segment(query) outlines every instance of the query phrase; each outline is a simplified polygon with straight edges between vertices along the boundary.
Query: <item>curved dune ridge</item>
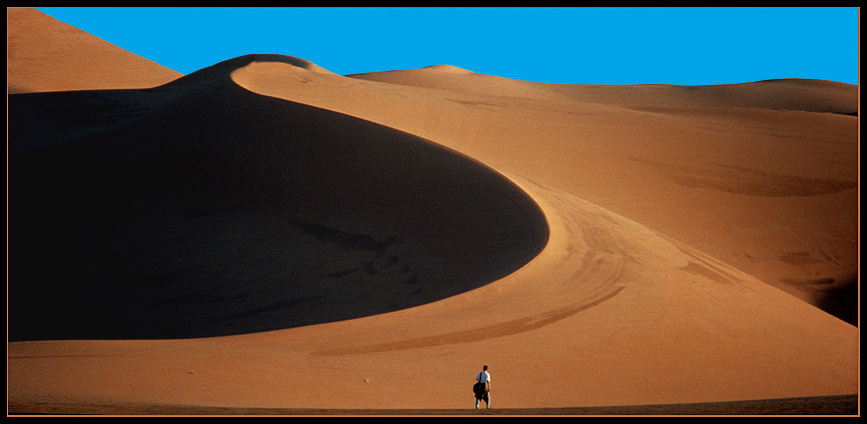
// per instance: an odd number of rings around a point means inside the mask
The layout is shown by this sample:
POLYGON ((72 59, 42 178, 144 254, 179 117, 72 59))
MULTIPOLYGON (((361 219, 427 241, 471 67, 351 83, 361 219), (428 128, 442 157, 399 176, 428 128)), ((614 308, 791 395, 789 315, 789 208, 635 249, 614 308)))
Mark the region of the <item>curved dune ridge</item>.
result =
MULTIPOLYGON (((13 288, 16 324, 10 333, 13 340, 30 339, 200 337, 279 329, 364 316, 427 303, 487 284, 512 272, 535 256, 547 241, 547 224, 535 204, 505 178, 471 159, 414 136, 329 111, 252 94, 229 81, 226 72, 258 59, 300 65, 297 59, 253 55, 230 60, 159 89, 184 91, 135 120, 74 141, 13 156, 16 173, 29 182, 30 190, 13 196, 28 224, 12 230, 27 240, 16 253, 22 257, 55 263, 50 269, 35 267, 20 275, 31 283, 13 288), (68 317, 61 324, 36 319, 46 305, 68 317)), ((51 104, 51 96, 43 95, 42 104, 51 104)))
POLYGON ((818 299, 857 278, 858 194, 856 87, 828 82, 785 80, 726 86, 575 86, 529 83, 443 66, 341 77, 298 57, 258 54, 231 59, 151 89, 12 95, 9 99, 9 289, 8 400, 19 411, 59 413, 106 404, 102 411, 231 408, 266 410, 443 410, 472 409, 471 378, 487 363, 493 376, 494 409, 654 405, 661 415, 673 404, 846 395, 859 392, 860 332, 818 299))
POLYGON ((828 81, 790 79, 710 86, 633 85, 611 86, 543 84, 472 73, 437 72, 435 67, 345 76, 321 75, 274 63, 253 63, 232 73, 233 80, 254 92, 338 111, 418 135, 463 152, 498 169, 508 169, 619 213, 711 254, 853 324, 857 321, 857 238, 852 236, 858 225, 858 147, 858 86, 828 81))

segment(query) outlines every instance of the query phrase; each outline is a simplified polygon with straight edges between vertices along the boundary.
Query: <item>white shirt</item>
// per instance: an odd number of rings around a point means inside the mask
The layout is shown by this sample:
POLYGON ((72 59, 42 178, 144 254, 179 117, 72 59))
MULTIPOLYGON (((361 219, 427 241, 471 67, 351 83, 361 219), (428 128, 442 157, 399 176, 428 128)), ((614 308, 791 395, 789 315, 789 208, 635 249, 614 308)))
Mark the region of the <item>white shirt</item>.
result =
POLYGON ((485 383, 491 381, 491 377, 489 373, 486 371, 481 371, 477 376, 476 380, 482 383, 485 383))

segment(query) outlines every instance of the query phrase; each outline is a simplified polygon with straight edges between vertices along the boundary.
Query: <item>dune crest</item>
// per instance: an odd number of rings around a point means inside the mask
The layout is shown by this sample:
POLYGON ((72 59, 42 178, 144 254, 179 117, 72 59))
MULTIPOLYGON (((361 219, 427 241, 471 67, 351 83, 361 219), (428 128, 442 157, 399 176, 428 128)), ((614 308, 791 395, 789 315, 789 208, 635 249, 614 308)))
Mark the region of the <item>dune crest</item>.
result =
POLYGON ((439 65, 433 65, 422 68, 422 69, 431 71, 435 71, 440 73, 461 74, 475 74, 472 71, 452 65, 441 64, 439 65))
POLYGON ((613 104, 645 110, 656 110, 682 113, 684 108, 742 108, 813 112, 857 116, 858 110, 858 89, 856 85, 831 81, 791 78, 731 84, 684 86, 680 85, 646 84, 629 86, 583 85, 549 85, 549 88, 579 101, 613 104))

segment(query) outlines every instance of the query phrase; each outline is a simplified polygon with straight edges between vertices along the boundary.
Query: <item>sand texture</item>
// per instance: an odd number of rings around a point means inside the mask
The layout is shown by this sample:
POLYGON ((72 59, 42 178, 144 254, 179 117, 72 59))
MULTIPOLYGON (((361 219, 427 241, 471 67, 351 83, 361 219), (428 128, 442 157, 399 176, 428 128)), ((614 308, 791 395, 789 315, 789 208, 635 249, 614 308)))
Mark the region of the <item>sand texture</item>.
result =
POLYGON ((65 24, 34 9, 7 7, 7 94, 77 90, 147 88, 166 83, 183 75, 177 72, 122 49, 77 28, 65 24))
POLYGON ((860 392, 860 335, 858 327, 859 173, 858 86, 827 81, 789 79, 714 86, 633 85, 607 86, 541 84, 479 74, 449 65, 342 76, 301 58, 267 54, 243 55, 182 76, 28 9, 7 9, 8 173, 8 290, 7 401, 13 414, 210 414, 429 413, 453 414, 474 408, 471 386, 483 363, 491 367, 493 407, 518 414, 701 414, 852 413, 852 395, 860 392), (790 399, 814 398, 811 407, 790 399), (764 404, 710 403, 757 400, 764 404))

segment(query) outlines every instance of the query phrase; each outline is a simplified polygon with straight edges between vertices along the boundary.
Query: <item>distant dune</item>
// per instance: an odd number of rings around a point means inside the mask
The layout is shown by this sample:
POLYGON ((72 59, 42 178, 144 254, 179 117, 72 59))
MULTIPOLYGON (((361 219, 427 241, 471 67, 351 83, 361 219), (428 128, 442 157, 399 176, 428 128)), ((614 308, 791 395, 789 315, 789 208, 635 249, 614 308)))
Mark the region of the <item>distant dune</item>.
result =
POLYGON ((620 85, 587 85, 553 84, 514 80, 491 75, 477 74, 451 65, 437 65, 424 68, 347 75, 351 78, 417 87, 452 90, 475 94, 577 101, 584 103, 595 103, 674 112, 679 109, 698 107, 734 107, 834 113, 849 115, 858 115, 858 91, 856 86, 831 81, 803 79, 779 79, 736 84, 689 86, 662 84, 620 85))
MULTIPOLYGON (((52 88, 34 70, 46 61, 8 61, 22 79, 7 78, 9 121, 8 401, 16 413, 268 413, 302 414, 341 411, 452 411, 472 408, 471 380, 484 363, 491 367, 494 409, 559 414, 649 414, 682 411, 722 413, 849 412, 859 388, 860 345, 857 318, 859 191, 857 86, 815 80, 780 80, 697 87, 662 85, 608 86, 540 84, 485 75, 448 65, 341 77, 303 58, 251 53, 172 79, 157 67, 134 78, 111 77, 101 88, 52 88), (706 403, 765 400, 734 405, 706 403)), ((40 37, 94 45, 53 22, 42 22, 40 37)), ((75 64, 59 74, 66 83, 88 68, 86 56, 75 56, 75 64)), ((15 43, 37 51, 33 36, 21 31, 15 43)), ((29 17, 34 11, 7 11, 7 23, 29 17)))

